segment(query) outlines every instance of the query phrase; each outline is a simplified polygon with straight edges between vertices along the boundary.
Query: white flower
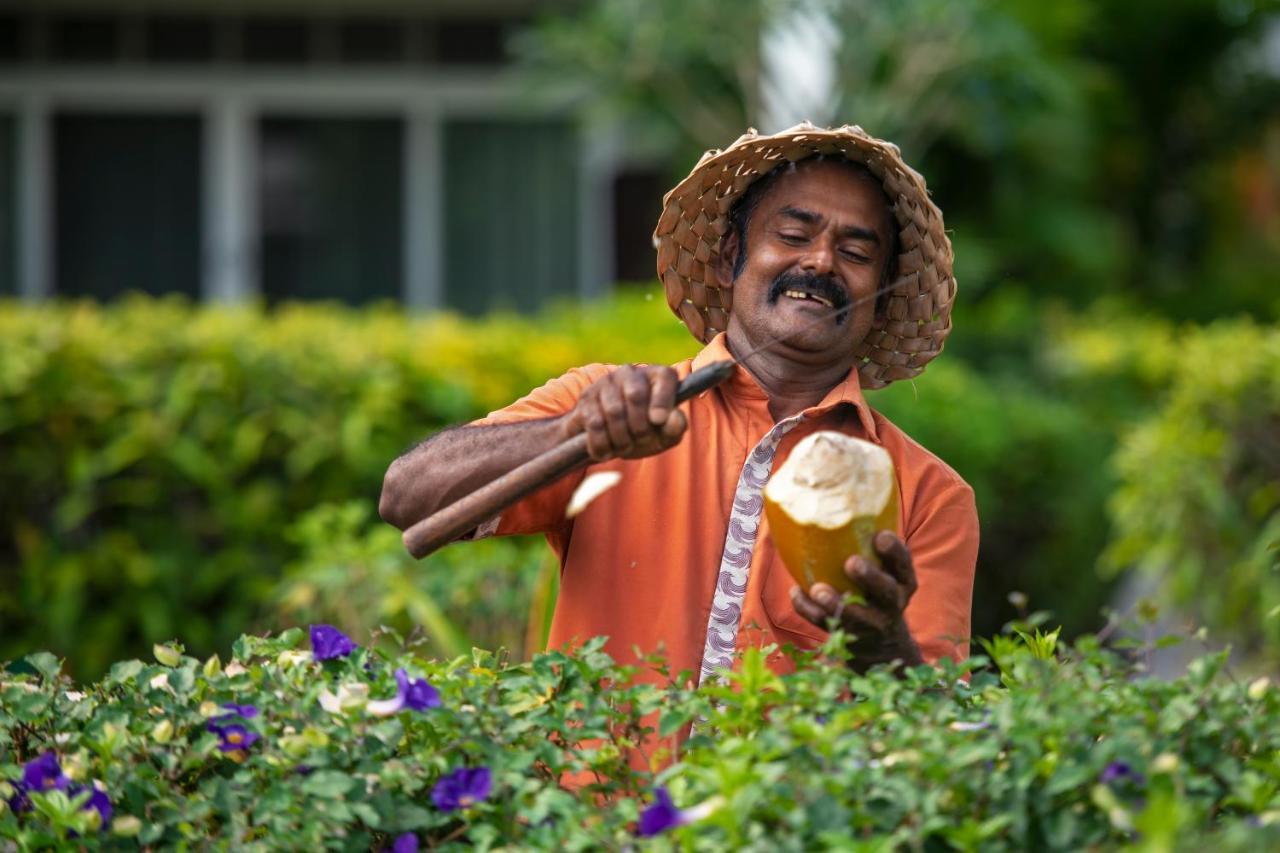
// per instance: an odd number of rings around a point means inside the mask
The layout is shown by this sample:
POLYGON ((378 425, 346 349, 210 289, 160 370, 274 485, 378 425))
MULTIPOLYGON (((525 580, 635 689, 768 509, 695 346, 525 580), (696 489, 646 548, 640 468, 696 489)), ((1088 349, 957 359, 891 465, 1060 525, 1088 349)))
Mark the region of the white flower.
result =
POLYGON ((701 803, 682 811, 683 816, 687 822, 694 822, 704 819, 724 805, 725 801, 724 797, 716 795, 701 803))
POLYGON ((277 659, 277 664, 283 668, 291 668, 300 664, 304 664, 310 662, 313 658, 312 652, 307 650, 287 650, 280 653, 277 659))
POLYGON ((960 721, 954 721, 947 726, 953 731, 968 732, 977 731, 990 728, 991 723, 983 721, 978 722, 960 721))
POLYGON ((324 710, 332 714, 344 714, 348 711, 358 709, 366 706, 368 702, 368 685, 361 683, 347 683, 339 686, 337 694, 326 690, 320 694, 319 703, 324 710))

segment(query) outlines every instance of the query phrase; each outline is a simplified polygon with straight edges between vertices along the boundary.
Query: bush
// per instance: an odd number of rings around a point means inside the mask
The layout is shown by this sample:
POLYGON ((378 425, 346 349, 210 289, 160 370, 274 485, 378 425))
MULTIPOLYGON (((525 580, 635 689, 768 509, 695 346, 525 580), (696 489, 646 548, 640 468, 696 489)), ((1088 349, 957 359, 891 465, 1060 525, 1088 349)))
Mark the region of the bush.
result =
MULTIPOLYGON (((559 308, 534 318, 408 318, 393 309, 354 310, 316 304, 270 311, 137 299, 102 308, 86 303, 5 305, 0 314, 0 564, 10 581, 0 586, 0 657, 47 647, 72 659, 79 675, 95 678, 111 661, 181 632, 192 649, 208 655, 247 628, 322 619, 356 629, 424 625, 439 655, 477 644, 526 651, 547 608, 526 619, 523 601, 547 599, 555 578, 542 545, 529 541, 449 549, 422 565, 409 561, 373 509, 389 460, 429 432, 504 405, 570 366, 595 361, 675 362, 698 348, 652 287, 589 306, 559 308)), ((1109 531, 1102 503, 1112 484, 1104 464, 1116 434, 1156 392, 1134 395, 1129 363, 1089 361, 1096 348, 1069 314, 1046 326, 1044 309, 1012 292, 961 315, 947 355, 918 380, 868 395, 869 401, 960 472, 976 489, 983 529, 975 604, 975 633, 990 634, 1017 613, 1003 599, 1012 588, 1055 610, 1070 635, 1094 628, 1108 587, 1092 569, 1109 531), (1120 398, 1131 400, 1128 409, 1099 402, 1120 398)))
POLYGON ((1179 336, 1177 369, 1159 410, 1124 438, 1116 458, 1122 483, 1110 503, 1116 534, 1106 553, 1106 563, 1114 572, 1134 566, 1156 578, 1159 595, 1240 641, 1243 650, 1273 667, 1280 662, 1280 331, 1241 321, 1217 323, 1179 336))
POLYGON ((508 649, 520 660, 544 648, 560 563, 540 539, 494 538, 444 548, 419 563, 404 550, 399 531, 376 519, 369 501, 350 501, 341 505, 325 504, 305 514, 289 532, 288 538, 300 551, 300 560, 287 568, 273 596, 273 611, 289 623, 331 621, 351 632, 365 632, 383 623, 405 632, 419 625, 436 653, 449 657, 469 651, 474 637, 508 649))
POLYGON ((1000 373, 979 375, 962 362, 941 360, 930 367, 927 376, 913 385, 896 384, 875 394, 872 403, 911 436, 956 469, 974 487, 980 520, 980 553, 975 581, 973 630, 976 635, 992 634, 1017 613, 1005 600, 1010 591, 1019 591, 1040 607, 1050 608, 1072 636, 1098 627, 1109 586, 1092 568, 1109 535, 1104 503, 1112 485, 1105 469, 1114 434, 1090 418, 1077 401, 1060 399, 1031 386, 1029 378, 1000 373))
MULTIPOLYGON (((0 657, 44 647, 73 655, 78 670, 98 675, 112 659, 181 631, 193 647, 209 652, 261 620, 285 567, 303 556, 285 532, 317 506, 359 499, 372 511, 387 464, 408 445, 446 424, 481 416, 576 363, 597 359, 678 358, 697 347, 666 309, 637 298, 580 314, 571 309, 549 312, 538 324, 501 315, 473 322, 443 315, 416 322, 391 309, 362 311, 314 305, 266 313, 254 308, 193 307, 181 301, 136 299, 105 308, 87 304, 5 305, 0 312, 0 560, 7 582, 0 586, 0 657)), ((506 636, 478 634, 475 639, 497 645, 506 636)))
MULTIPOLYGON (((986 645, 999 670, 983 669, 983 660, 912 670, 900 680, 882 669, 854 676, 839 662, 840 637, 785 677, 770 673, 759 650, 748 651, 728 683, 687 689, 685 675, 642 686, 590 641, 573 656, 551 652, 515 666, 485 651, 444 661, 416 658, 395 634, 381 631, 369 647, 319 662, 296 628, 275 637, 241 637, 228 664, 185 656, 177 645, 157 646, 154 662, 117 662, 101 681, 76 692, 51 654, 32 654, 17 671, 0 667, 0 849, 132 847, 385 849, 408 832, 424 846, 619 849, 633 844, 639 816, 659 849, 1103 849, 1141 840, 1146 849, 1261 849, 1280 840, 1280 694, 1263 679, 1246 686, 1222 674, 1225 655, 1201 658, 1177 681, 1151 680, 1086 637, 1073 648, 1057 648, 1056 634, 1002 635, 986 645), (664 743, 693 720, 699 722, 672 762, 655 773, 628 763, 629 749, 653 726, 664 743), (42 767, 48 786, 24 787, 23 780, 42 767), (654 808, 659 789, 683 810, 654 808)), ((330 635, 320 649, 345 652, 330 635)))

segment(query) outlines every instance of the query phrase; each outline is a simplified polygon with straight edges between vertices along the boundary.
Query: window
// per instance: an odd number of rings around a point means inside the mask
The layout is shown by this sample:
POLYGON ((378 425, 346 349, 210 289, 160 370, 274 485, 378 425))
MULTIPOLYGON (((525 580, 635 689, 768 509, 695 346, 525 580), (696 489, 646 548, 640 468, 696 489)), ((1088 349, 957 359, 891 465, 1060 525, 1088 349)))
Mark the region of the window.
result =
POLYGON ((308 22, 300 18, 261 17, 246 19, 243 28, 243 54, 246 62, 261 64, 302 64, 308 60, 309 50, 308 22))
POLYGON ((444 136, 445 293, 447 306, 474 314, 493 309, 535 310, 554 298, 578 293, 578 188, 576 132, 567 122, 552 120, 457 120, 446 122, 444 136))
POLYGON ((206 17, 188 16, 157 16, 147 20, 145 30, 146 34, 145 55, 147 60, 159 63, 201 63, 211 61, 215 55, 214 20, 206 17))
POLYGON ((655 279, 656 257, 652 242, 652 234, 662 210, 662 196, 669 189, 668 181, 660 171, 654 170, 633 169, 619 173, 613 180, 614 258, 613 279, 620 281, 650 282, 655 279))
POLYGON ((261 275, 263 292, 271 302, 287 299, 334 299, 356 304, 382 299, 400 299, 402 278, 403 122, 393 118, 300 118, 270 117, 261 120, 259 140, 259 213, 262 232, 261 275))
POLYGON ((54 19, 49 33, 51 57, 57 60, 72 62, 114 62, 119 54, 119 34, 118 19, 109 15, 93 15, 89 16, 68 16, 54 19))
POLYGON ((22 55, 22 40, 23 23, 22 19, 15 15, 0 15, 0 64, 13 64, 20 60, 22 55))
POLYGON ((443 64, 461 64, 496 65, 506 60, 506 29, 503 20, 479 19, 443 19, 435 22, 434 28, 436 40, 435 58, 443 64))
POLYGON ((339 41, 339 55, 343 61, 358 63, 394 63, 402 61, 405 55, 404 28, 402 22, 392 19, 361 18, 342 20, 338 26, 339 41))
POLYGON ((16 120, 12 115, 0 114, 0 297, 14 296, 17 292, 17 278, 16 169, 16 120))
POLYGON ((200 292, 200 155, 201 123, 198 115, 127 115, 62 112, 54 117, 55 290, 58 295, 109 298, 133 289, 152 294, 179 292, 194 297, 200 292))

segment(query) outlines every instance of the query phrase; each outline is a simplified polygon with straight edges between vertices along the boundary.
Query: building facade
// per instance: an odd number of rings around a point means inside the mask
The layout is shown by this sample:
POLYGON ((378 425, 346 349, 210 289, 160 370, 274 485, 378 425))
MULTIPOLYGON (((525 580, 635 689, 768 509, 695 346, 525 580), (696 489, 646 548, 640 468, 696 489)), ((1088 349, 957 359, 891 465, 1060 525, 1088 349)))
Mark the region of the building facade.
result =
POLYGON ((661 179, 645 169, 627 169, 608 133, 584 133, 554 93, 535 92, 510 69, 509 36, 538 12, 530 1, 264 0, 237 3, 202 0, 33 0, 0 6, 0 296, 110 298, 126 292, 179 293, 205 300, 335 299, 354 304, 393 299, 415 309, 530 310, 555 297, 597 295, 614 279, 652 275, 648 231, 660 208, 661 179))

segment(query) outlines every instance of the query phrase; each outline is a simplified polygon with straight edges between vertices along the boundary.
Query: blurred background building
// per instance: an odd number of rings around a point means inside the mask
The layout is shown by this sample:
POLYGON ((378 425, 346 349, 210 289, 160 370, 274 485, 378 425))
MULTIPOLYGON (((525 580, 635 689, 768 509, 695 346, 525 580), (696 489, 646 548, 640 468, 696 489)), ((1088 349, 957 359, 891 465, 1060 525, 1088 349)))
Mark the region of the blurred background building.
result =
POLYGON ((599 293, 610 280, 652 275, 648 235, 660 190, 651 172, 624 169, 609 133, 585 133, 553 96, 530 100, 509 73, 508 36, 534 14, 531 0, 440 0, 428 4, 388 0, 258 0, 236 3, 190 0, 21 0, 0 6, 0 295, 108 298, 130 290, 214 300, 336 299, 351 303, 394 299, 414 308, 533 309, 549 298, 599 293))

